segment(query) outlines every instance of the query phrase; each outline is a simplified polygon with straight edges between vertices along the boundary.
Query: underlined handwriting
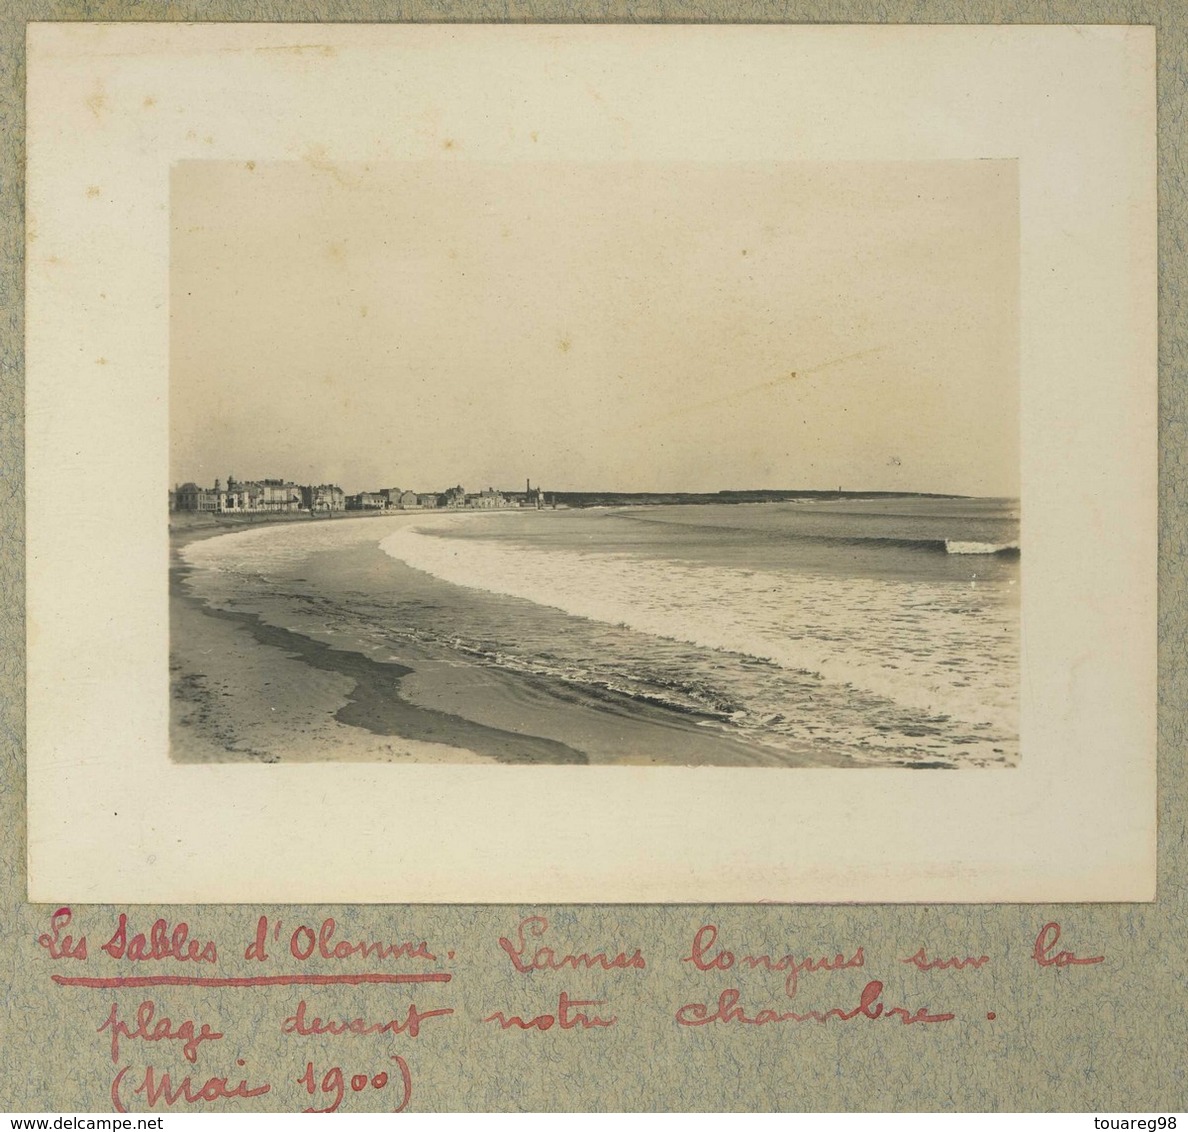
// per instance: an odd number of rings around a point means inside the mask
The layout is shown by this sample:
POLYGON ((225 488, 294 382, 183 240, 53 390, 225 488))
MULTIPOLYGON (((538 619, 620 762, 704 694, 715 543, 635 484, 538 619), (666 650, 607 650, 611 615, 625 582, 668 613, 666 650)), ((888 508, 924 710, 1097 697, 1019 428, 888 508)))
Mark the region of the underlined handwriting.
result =
POLYGON ((691 920, 681 946, 660 947, 644 939, 583 937, 580 914, 566 917, 561 931, 543 913, 528 914, 470 946, 470 952, 392 926, 378 909, 374 928, 344 930, 334 917, 290 923, 270 913, 251 913, 238 940, 210 939, 187 922, 122 911, 82 924, 69 906, 55 909, 35 936, 48 981, 62 994, 73 996, 84 1047, 95 1054, 96 1089, 118 1112, 162 1110, 405 1111, 414 1099, 414 1061, 442 1057, 432 1035, 461 1026, 491 1035, 490 1042, 581 1048, 660 1015, 677 1034, 697 1030, 710 1044, 723 1028, 769 1033, 837 1030, 839 1036, 872 1023, 882 1042, 909 1028, 1010 1026, 985 1000, 1004 977, 1023 978, 1054 970, 1071 980, 1085 980, 1109 962, 1052 920, 1038 922, 1019 950, 997 956, 979 947, 941 947, 920 938, 884 954, 864 940, 741 939, 715 922, 691 920), (218 1017, 226 996, 255 996, 253 1031, 237 1033, 218 1017), (259 1040, 260 1025, 271 1026, 280 1047, 259 1040), (493 985, 501 1001, 483 1001, 493 985), (106 940, 92 951, 87 937, 106 940))

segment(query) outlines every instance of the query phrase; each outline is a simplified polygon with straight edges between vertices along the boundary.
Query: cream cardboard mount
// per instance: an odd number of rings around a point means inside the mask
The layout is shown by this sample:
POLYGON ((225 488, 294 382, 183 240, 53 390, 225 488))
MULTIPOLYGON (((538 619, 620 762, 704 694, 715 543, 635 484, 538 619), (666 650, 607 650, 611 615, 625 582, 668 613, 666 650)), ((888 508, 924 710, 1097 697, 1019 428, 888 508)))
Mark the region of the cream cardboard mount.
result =
POLYGON ((1128 901, 1153 899, 1155 868, 1156 334, 1154 37, 1151 29, 1114 27, 614 27, 61 24, 28 28, 27 406, 29 899, 50 902, 340 901, 345 902, 845 902, 1128 901), (308 162, 324 169, 389 162, 910 162, 980 159, 1017 162, 1020 218, 1022 634, 1020 766, 1010 770, 958 772, 387 765, 360 763, 183 766, 169 761, 167 530, 171 168, 190 161, 308 162))

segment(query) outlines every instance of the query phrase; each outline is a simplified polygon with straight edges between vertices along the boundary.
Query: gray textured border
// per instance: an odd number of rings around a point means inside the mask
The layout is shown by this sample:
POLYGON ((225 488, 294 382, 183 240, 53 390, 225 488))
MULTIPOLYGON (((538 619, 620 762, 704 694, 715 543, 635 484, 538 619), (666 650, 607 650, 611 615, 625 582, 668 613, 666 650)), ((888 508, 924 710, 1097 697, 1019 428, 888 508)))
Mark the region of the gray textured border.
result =
MULTIPOLYGON (((995 999, 1029 1020, 1026 1041, 887 1049, 884 1062, 847 1075, 828 1066, 831 1083, 824 1090, 805 1073, 787 1073, 793 1063, 755 1064, 755 1080, 718 1061, 689 1077, 663 1032, 649 1040, 647 1026, 619 1042, 637 1077, 602 1081, 594 1067, 563 1101, 528 1079, 508 1079, 425 1070, 422 1107, 483 1109, 524 1107, 1025 1109, 1182 1110, 1188 1102, 1182 1057, 1188 1043, 1186 867, 1185 724, 1188 699, 1184 517, 1188 503, 1184 296, 1188 287, 1185 115, 1188 105, 1188 7, 1175 0, 1127 3, 1068 0, 901 0, 688 2, 585 0, 476 0, 381 3, 370 0, 306 0, 290 3, 97 0, 93 3, 11 0, 0 14, 0 112, 4 128, 0 152, 0 350, 0 752, 0 838, 11 866, 0 875, 0 1032, 13 1036, 0 1045, 0 1110, 104 1106, 105 1093, 61 1000, 47 996, 43 977, 26 986, 21 973, 42 961, 35 939, 47 911, 24 904, 24 803, 23 295, 24 29, 31 20, 678 22, 1130 23, 1156 25, 1159 57, 1160 325, 1160 786, 1159 899, 1155 906, 1079 906, 1058 911, 1115 960, 1107 988, 1077 990, 1060 1003, 1038 1002, 1025 983, 994 982, 995 999), (75 1080, 52 1075, 46 1066, 83 1058, 75 1080)), ((1015 907, 953 907, 928 919, 930 909, 677 909, 641 908, 554 910, 563 919, 577 913, 597 931, 611 925, 624 936, 653 939, 675 957, 688 942, 687 926, 711 915, 766 935, 829 922, 850 934, 902 942, 942 916, 970 938, 993 942, 1017 957, 1037 911, 1015 907)), ((421 934, 489 940, 515 922, 511 909, 394 909, 421 934)), ((218 930, 221 922, 239 936, 246 909, 161 909, 218 930)), ((337 909, 342 922, 367 923, 350 909, 337 909)), ((111 917, 104 909, 87 909, 97 920, 111 917)))

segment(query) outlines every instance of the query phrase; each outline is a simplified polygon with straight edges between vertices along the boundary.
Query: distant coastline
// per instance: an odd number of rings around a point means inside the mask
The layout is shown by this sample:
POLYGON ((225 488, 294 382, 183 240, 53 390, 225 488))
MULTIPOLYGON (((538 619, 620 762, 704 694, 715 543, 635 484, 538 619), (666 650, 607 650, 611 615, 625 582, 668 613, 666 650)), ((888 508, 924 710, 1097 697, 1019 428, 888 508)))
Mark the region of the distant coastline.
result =
MULTIPOLYGON (((683 492, 558 491, 549 493, 550 508, 579 509, 596 507, 693 505, 878 500, 904 498, 935 499, 966 499, 971 497, 957 494, 897 491, 837 491, 790 489, 749 489, 699 493, 683 492)), ((373 517, 384 515, 385 511, 340 511, 322 512, 303 509, 294 511, 253 512, 171 511, 169 515, 169 530, 175 533, 238 529, 265 523, 373 517)))
POLYGON ((900 491, 843 491, 791 489, 749 489, 699 493, 677 492, 605 492, 591 491, 575 492, 555 491, 548 494, 557 504, 573 507, 632 505, 715 504, 847 500, 911 498, 946 499, 963 499, 971 497, 955 494, 900 491))

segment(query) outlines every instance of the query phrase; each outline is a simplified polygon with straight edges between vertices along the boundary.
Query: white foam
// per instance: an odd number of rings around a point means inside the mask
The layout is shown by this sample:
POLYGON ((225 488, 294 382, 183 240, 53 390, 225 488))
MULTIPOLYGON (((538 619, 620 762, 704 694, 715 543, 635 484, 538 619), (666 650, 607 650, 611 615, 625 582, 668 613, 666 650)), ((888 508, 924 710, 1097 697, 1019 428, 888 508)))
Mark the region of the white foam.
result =
MULTIPOLYGON (((520 598, 575 615, 661 637, 765 659, 787 669, 813 672, 834 683, 847 684, 913 708, 1017 734, 1017 700, 1014 657, 1017 646, 1017 612, 980 589, 972 591, 961 583, 927 583, 749 571, 587 550, 543 549, 478 538, 436 538, 424 521, 389 534, 379 545, 390 556, 453 584, 520 598)), ((432 527, 479 520, 478 516, 436 516, 432 527)))
POLYGON ((290 523, 263 523, 258 526, 191 542, 181 548, 180 556, 189 565, 224 573, 244 572, 263 573, 281 563, 301 561, 311 553, 374 541, 390 533, 400 516, 393 519, 381 518, 294 521, 290 523))
POLYGON ((1019 551, 1019 543, 1011 543, 997 544, 985 542, 950 540, 946 540, 945 547, 947 553, 961 555, 992 555, 1010 551, 1019 551))

